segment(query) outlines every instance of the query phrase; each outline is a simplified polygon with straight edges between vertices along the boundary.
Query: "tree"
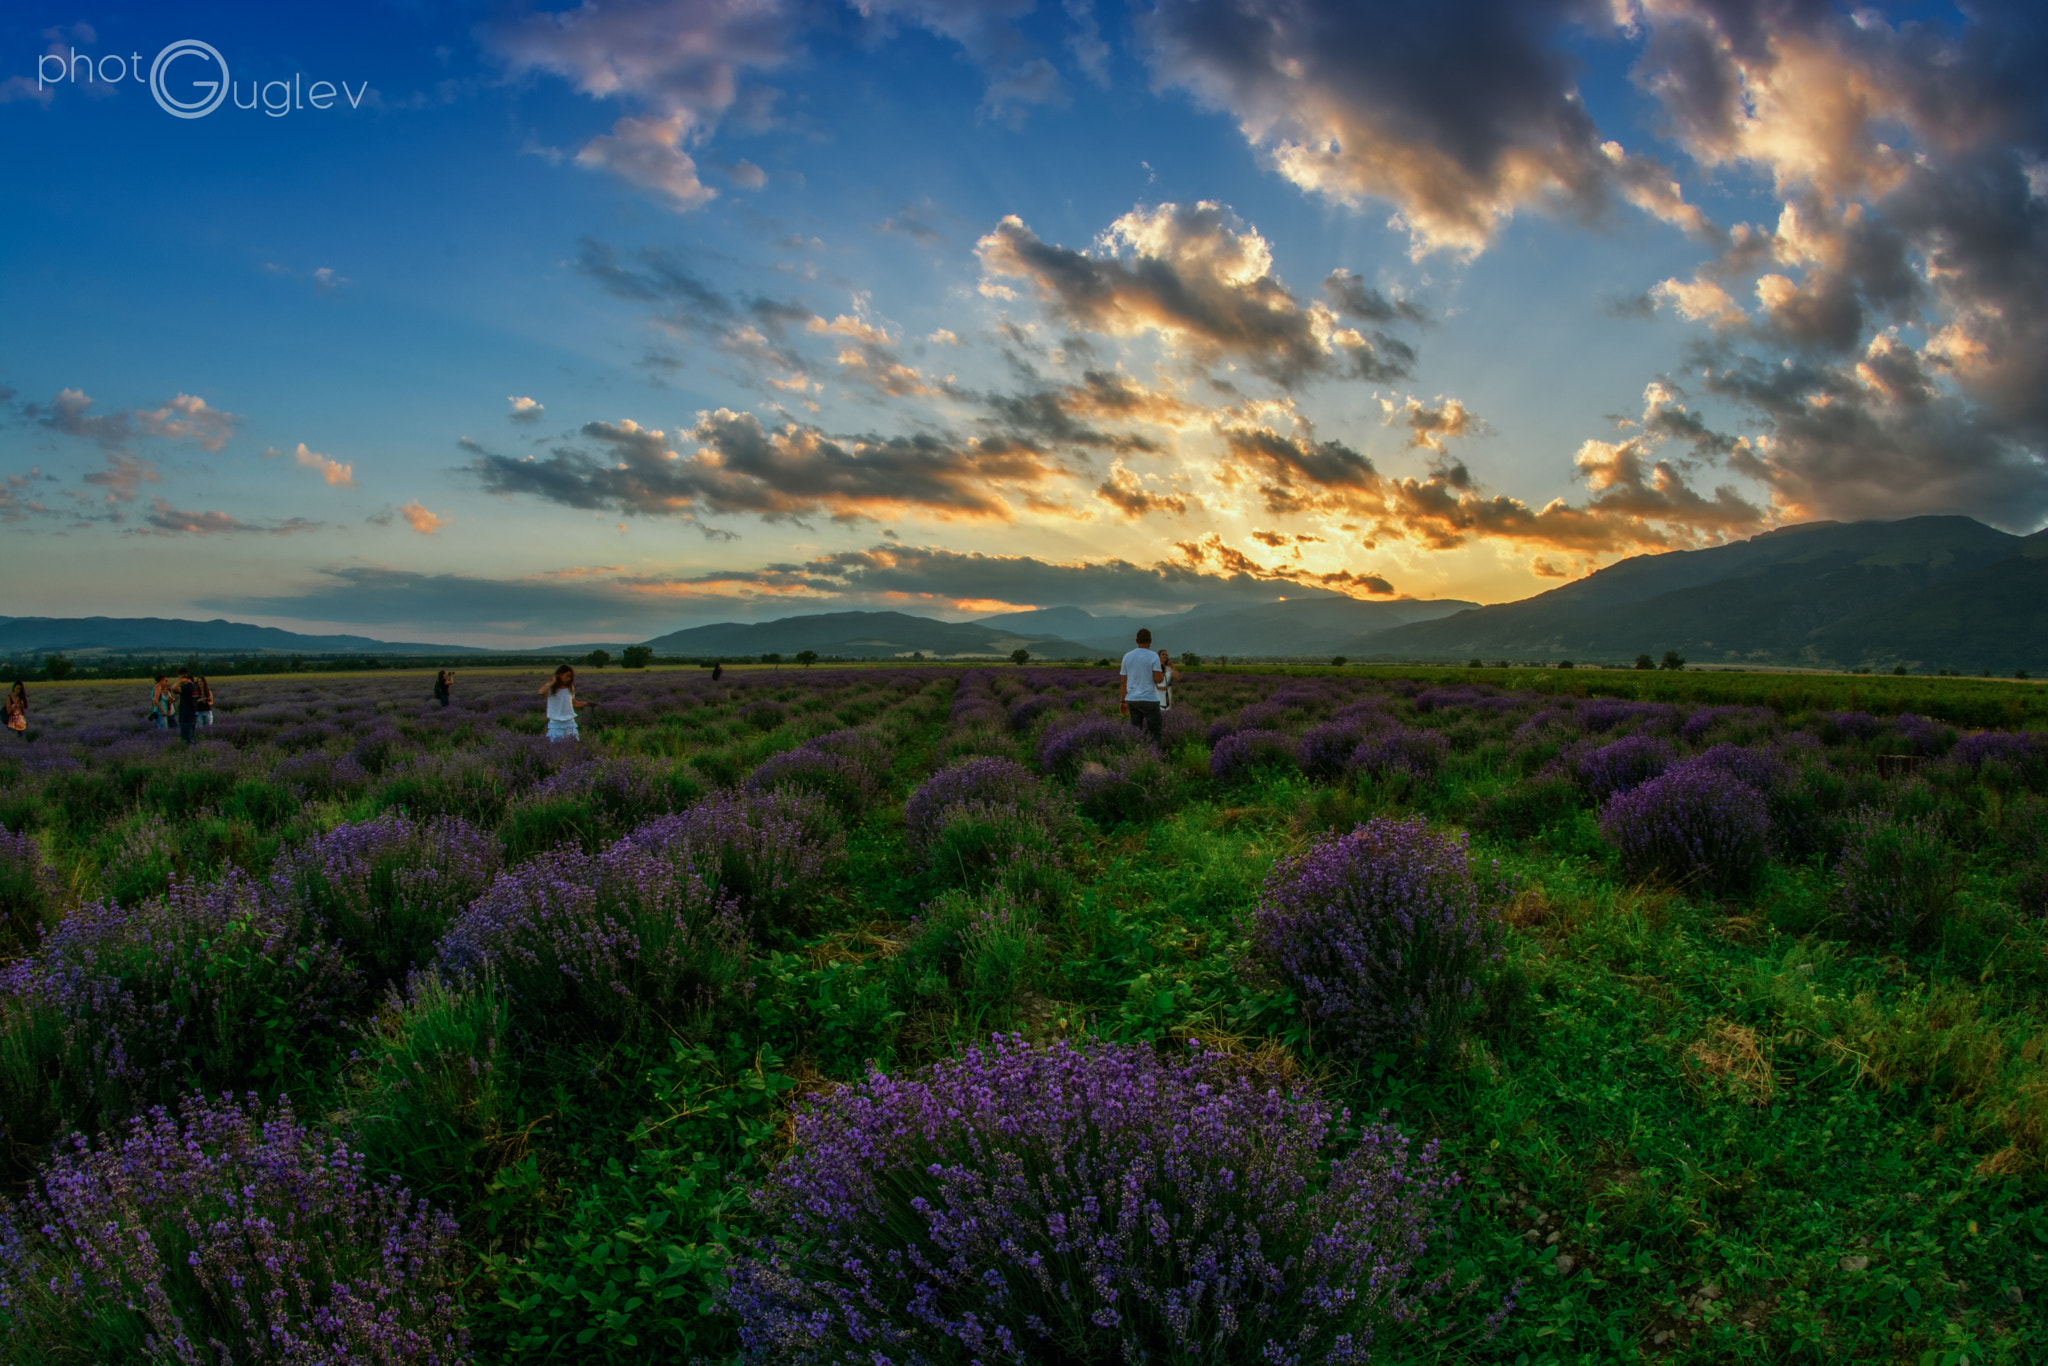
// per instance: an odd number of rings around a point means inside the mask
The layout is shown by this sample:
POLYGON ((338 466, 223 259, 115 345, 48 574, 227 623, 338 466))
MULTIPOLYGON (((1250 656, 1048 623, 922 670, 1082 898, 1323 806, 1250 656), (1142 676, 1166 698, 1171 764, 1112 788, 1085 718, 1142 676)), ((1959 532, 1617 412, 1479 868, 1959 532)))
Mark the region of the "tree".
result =
MULTIPOLYGON (((2022 668, 2015 671, 2014 678, 2017 680, 2025 681, 2029 679, 2029 674, 2026 669, 2022 668)), ((52 674, 53 678, 58 675, 52 674)))
POLYGON ((607 666, 611 662, 612 656, 605 649, 595 649, 585 656, 583 662, 594 668, 601 669, 607 666))
POLYGON ((1664 670, 1673 671, 1683 671, 1687 665, 1685 659, 1674 650, 1667 650, 1664 654, 1659 667, 1664 670))
POLYGON ((1339 655, 1332 658, 1331 663, 1333 667, 1343 667, 1347 662, 1347 657, 1339 655))
POLYGON ((621 666, 629 669, 646 668, 652 663, 654 652, 651 646, 643 645, 627 646, 621 655, 621 666))
POLYGON ((1201 663, 1200 656, 1193 652, 1182 652, 1180 663, 1185 667, 1199 667, 1201 663))
POLYGON ((760 656, 760 662, 764 664, 777 665, 782 661, 782 656, 778 653, 765 653, 760 656))
MULTIPOLYGON (((46 657, 44 661, 44 669, 48 678, 52 681, 61 681, 70 676, 75 667, 73 661, 61 654, 54 654, 46 657)), ((2020 676, 2024 678, 2024 670, 2020 676)))
POLYGON ((1502 669, 1512 668, 1512 666, 1508 660, 1498 660, 1494 667, 1502 669))
POLYGON ((923 651, 914 651, 911 657, 913 661, 922 662, 925 658, 923 651))
POLYGON ((1905 676, 1907 672, 1906 666, 1902 663, 1894 667, 1892 673, 1896 676, 1905 676))
POLYGON ((1560 661, 1556 667, 1560 669, 1572 669, 1576 667, 1572 660, 1567 659, 1560 661))
POLYGON ((1012 651, 1010 655, 1011 662, 1015 665, 1022 666, 1030 659, 1029 651, 1023 648, 1019 648, 1012 651))
POLYGON ((797 653, 796 661, 801 665, 807 668, 813 665, 819 657, 816 651, 807 649, 797 653))
POLYGON ((1484 667, 1482 661, 1477 658, 1473 658, 1468 663, 1468 668, 1476 669, 1484 667))
POLYGON ((1653 670, 1656 666, 1651 656, 1646 653, 1637 656, 1633 667, 1638 670, 1653 670))

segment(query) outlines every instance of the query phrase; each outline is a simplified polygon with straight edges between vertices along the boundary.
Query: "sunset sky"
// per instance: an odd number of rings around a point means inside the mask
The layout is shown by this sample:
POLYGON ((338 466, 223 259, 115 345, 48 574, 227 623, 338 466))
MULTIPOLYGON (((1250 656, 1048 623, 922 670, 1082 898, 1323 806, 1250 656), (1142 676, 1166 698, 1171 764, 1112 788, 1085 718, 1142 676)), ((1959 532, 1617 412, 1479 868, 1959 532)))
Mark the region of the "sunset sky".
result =
POLYGON ((643 638, 701 622, 880 607, 959 619, 1038 605, 1141 612, 1317 592, 1511 601, 1633 554, 1713 544, 1791 522, 1958 512, 2022 533, 2048 519, 2048 32, 2039 3, 1857 8, 1805 3, 1356 3, 1351 0, 728 0, 590 0, 575 8, 402 0, 324 5, 20 4, 0 16, 0 614, 200 617, 473 645, 643 638))

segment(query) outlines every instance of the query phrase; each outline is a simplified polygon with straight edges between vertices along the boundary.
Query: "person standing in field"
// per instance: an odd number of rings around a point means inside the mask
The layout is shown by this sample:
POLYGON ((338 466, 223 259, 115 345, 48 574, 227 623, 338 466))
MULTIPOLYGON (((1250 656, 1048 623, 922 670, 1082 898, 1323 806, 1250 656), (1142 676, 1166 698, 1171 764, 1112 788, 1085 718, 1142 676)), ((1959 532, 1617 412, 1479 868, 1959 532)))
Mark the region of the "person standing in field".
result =
POLYGON ((722 679, 723 670, 722 661, 715 661, 713 667, 711 676, 714 683, 722 679))
POLYGON ((575 672, 573 666, 564 664, 557 668, 551 682, 541 690, 546 695, 547 737, 550 741, 579 740, 576 710, 587 704, 575 698, 575 672))
POLYGON ((198 688, 196 724, 201 727, 211 727, 214 722, 214 698, 209 681, 203 674, 195 680, 198 688))
POLYGON ((433 686, 432 696, 444 709, 450 705, 452 688, 452 671, 442 670, 437 672, 437 677, 433 686))
POLYGON ((148 719, 156 729, 169 729, 175 704, 175 689, 164 674, 157 674, 154 679, 154 687, 148 719))
POLYGON ((200 690, 189 669, 181 669, 175 689, 175 714, 180 738, 188 745, 193 741, 197 720, 200 690))
POLYGON ((1172 708, 1172 687, 1174 680, 1174 672, 1169 652, 1160 649, 1159 656, 1162 676, 1158 688, 1160 696, 1160 709, 1162 713, 1172 708))
POLYGON ((6 728, 26 738, 28 719, 28 701, 24 682, 17 678, 8 694, 4 706, 4 723, 6 728))
POLYGON ((1149 735, 1155 744, 1163 743, 1163 726, 1159 688, 1165 674, 1160 656, 1151 649, 1152 636, 1148 628, 1136 632, 1136 646, 1123 657, 1119 671, 1124 681, 1123 710, 1133 724, 1149 735))

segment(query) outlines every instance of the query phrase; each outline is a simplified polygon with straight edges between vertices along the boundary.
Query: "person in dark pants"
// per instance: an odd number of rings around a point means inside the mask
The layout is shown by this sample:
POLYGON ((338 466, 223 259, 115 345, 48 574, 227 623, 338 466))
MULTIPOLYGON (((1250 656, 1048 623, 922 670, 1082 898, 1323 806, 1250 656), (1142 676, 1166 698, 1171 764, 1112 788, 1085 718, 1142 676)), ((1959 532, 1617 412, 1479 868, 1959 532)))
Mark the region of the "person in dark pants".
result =
POLYGON ((1122 709, 1132 723, 1145 732, 1156 745, 1163 744, 1163 725, 1159 687, 1166 676, 1160 656, 1151 649, 1152 636, 1148 628, 1136 633, 1136 647, 1124 656, 1120 668, 1124 684, 1122 709))
POLYGON ((715 661, 714 664, 711 677, 714 682, 718 681, 722 678, 723 670, 722 661, 715 661))
POLYGON ((444 709, 450 705, 452 685, 452 671, 440 670, 437 675, 432 694, 444 709))
POLYGON ((189 745, 193 741, 198 717, 201 690, 189 670, 180 670, 176 687, 176 714, 179 733, 182 740, 189 745))

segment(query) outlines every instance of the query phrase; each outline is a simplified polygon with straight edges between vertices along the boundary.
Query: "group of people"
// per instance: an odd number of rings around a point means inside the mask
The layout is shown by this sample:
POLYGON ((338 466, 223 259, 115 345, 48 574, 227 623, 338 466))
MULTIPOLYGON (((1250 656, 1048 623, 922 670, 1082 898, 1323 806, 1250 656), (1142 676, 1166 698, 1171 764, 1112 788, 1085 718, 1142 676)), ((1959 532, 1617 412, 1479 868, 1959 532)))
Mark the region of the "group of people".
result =
POLYGON ((175 726, 184 742, 191 743, 198 728, 210 726, 214 723, 214 696, 208 679, 186 668, 180 670, 175 680, 163 674, 156 675, 148 718, 156 728, 168 730, 175 726))

